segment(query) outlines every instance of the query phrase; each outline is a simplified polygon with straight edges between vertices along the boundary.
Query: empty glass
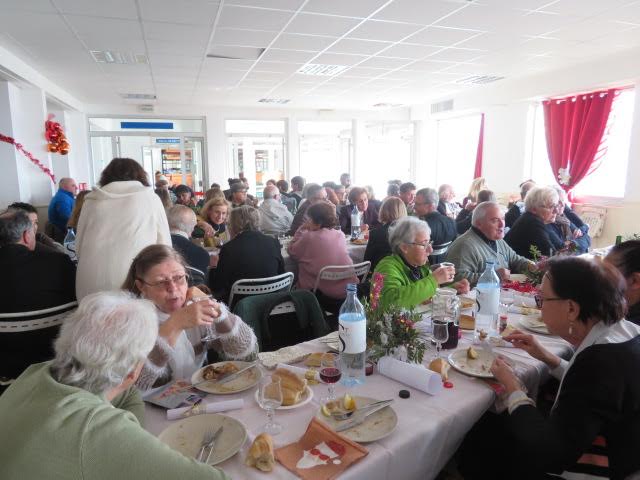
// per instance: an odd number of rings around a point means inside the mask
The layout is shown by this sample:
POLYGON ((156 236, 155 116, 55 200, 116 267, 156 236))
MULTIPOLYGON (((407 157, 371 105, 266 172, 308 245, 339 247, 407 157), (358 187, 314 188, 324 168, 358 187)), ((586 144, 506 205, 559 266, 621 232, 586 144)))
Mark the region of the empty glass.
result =
POLYGON ((269 376, 265 376, 260 379, 259 386, 258 400, 260 405, 267 413, 268 422, 263 427, 264 432, 273 435, 280 434, 283 428, 282 425, 274 421, 274 413, 275 409, 281 406, 283 401, 283 397, 280 379, 269 376))
POLYGON ((433 320, 432 323, 433 331, 432 335, 434 340, 436 344, 436 358, 440 358, 440 353, 443 343, 447 341, 449 337, 448 326, 448 322, 444 321, 433 320))

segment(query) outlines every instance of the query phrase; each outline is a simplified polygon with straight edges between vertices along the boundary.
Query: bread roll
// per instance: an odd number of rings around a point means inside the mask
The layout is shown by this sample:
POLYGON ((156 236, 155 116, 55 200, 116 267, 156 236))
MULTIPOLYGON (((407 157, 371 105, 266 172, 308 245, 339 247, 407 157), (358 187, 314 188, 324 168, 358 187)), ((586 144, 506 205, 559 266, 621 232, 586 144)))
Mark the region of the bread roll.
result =
POLYGON ((272 374, 272 379, 280 379, 282 389, 288 389, 299 392, 303 392, 307 385, 306 379, 303 379, 294 373, 290 371, 285 369, 279 368, 272 374))
POLYGON ((263 433, 257 436, 250 448, 245 463, 248 466, 253 467, 265 472, 272 472, 275 462, 272 437, 265 433, 263 433))
POLYGON ((441 375, 443 381, 448 381, 448 373, 450 366, 446 360, 442 358, 437 358, 430 363, 428 368, 433 371, 441 375))
POLYGON ((196 298, 209 296, 196 287, 190 287, 187 291, 186 299, 189 300, 195 299, 196 298))
POLYGON ((304 364, 309 367, 320 367, 321 365, 321 360, 323 355, 325 355, 325 354, 321 352, 317 352, 311 354, 305 359, 304 364))

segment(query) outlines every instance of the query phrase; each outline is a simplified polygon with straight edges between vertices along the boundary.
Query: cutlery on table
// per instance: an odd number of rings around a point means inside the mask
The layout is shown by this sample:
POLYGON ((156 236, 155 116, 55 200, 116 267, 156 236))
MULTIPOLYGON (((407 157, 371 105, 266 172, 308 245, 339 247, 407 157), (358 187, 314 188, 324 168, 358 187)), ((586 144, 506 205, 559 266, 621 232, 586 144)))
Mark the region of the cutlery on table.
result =
POLYGON ((335 432, 340 432, 354 427, 363 423, 366 419, 366 418, 380 410, 389 406, 393 402, 391 401, 388 403, 382 404, 372 408, 368 411, 357 415, 353 418, 341 424, 334 428, 335 432))
POLYGON ((340 421, 342 420, 346 420, 350 418, 355 414, 359 412, 365 411, 383 404, 389 404, 393 402, 393 398, 388 400, 385 400, 373 402, 362 406, 354 410, 344 412, 344 411, 335 412, 331 412, 331 417, 335 419, 340 421))
POLYGON ((208 463, 217 442, 217 440, 222 433, 223 431, 223 426, 220 426, 216 432, 214 434, 213 438, 209 444, 206 448, 209 448, 209 452, 205 461, 205 463, 208 463))

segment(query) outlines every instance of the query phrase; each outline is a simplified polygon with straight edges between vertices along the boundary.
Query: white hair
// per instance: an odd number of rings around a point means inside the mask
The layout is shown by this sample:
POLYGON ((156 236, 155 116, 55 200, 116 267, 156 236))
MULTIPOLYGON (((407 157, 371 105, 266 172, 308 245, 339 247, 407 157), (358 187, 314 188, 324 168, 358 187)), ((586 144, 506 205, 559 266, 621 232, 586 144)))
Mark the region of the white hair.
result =
POLYGON ((559 201, 560 201, 565 204, 567 203, 567 195, 564 189, 558 185, 552 185, 551 188, 552 188, 557 192, 559 197, 559 201))
POLYGON ((123 291, 93 293, 82 299, 77 310, 65 320, 55 344, 56 355, 51 367, 52 374, 60 383, 81 388, 97 395, 103 394, 123 383, 127 375, 134 370, 140 362, 145 360, 155 343, 158 333, 158 324, 155 306, 148 300, 137 299, 133 294, 123 291))
POLYGON ((280 193, 278 188, 274 185, 268 185, 264 188, 263 193, 263 198, 264 200, 268 199, 272 199, 276 198, 279 193, 280 193))
POLYGON ((170 230, 177 230, 186 233, 190 236, 197 222, 196 214, 188 207, 184 205, 175 205, 167 210, 167 217, 170 230))
POLYGON ((529 212, 537 208, 543 208, 551 204, 555 206, 559 201, 558 193, 551 187, 533 187, 527 194, 525 198, 525 209, 529 212))
POLYGON ((477 227, 481 221, 485 219, 488 211, 492 208, 498 208, 500 211, 500 206, 497 202, 493 201, 488 201, 478 204, 474 209, 472 215, 472 225, 477 227))
POLYGON ((400 246, 403 244, 408 244, 414 242, 419 233, 423 233, 430 235, 431 231, 427 223, 413 216, 408 216, 399 219, 389 227, 388 238, 392 253, 401 254, 400 246))

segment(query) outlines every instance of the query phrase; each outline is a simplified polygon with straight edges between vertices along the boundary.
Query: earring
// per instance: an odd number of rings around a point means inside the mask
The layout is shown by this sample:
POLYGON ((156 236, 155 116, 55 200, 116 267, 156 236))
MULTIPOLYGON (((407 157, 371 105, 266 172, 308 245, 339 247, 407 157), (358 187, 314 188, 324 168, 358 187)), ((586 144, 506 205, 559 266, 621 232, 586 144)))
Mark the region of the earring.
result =
POLYGON ((568 331, 569 335, 572 335, 573 331, 573 321, 571 321, 569 327, 568 331))

